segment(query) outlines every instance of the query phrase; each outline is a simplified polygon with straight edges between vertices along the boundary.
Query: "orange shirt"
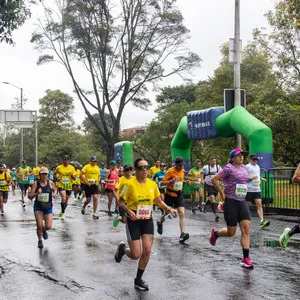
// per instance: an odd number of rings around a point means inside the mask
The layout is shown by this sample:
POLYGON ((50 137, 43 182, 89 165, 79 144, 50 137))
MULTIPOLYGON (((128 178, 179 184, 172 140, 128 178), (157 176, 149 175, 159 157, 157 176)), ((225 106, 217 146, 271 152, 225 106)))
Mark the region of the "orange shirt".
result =
MULTIPOLYGON (((174 178, 175 177, 177 177, 177 182, 183 182, 184 180, 184 176, 185 172, 184 169, 183 169, 179 171, 174 167, 169 168, 163 179, 163 181, 168 181, 174 178)), ((168 184, 167 185, 166 193, 174 197, 177 197, 178 195, 178 193, 169 191, 168 189, 173 190, 174 190, 174 182, 172 182, 168 184)))

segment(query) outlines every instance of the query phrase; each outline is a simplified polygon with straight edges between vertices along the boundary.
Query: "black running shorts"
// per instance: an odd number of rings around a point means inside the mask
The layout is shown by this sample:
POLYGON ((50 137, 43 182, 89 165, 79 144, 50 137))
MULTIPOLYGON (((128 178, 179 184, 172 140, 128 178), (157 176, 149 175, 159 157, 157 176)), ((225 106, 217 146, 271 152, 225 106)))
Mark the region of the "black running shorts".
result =
POLYGON ((154 235, 154 228, 153 221, 152 219, 148 220, 141 220, 133 221, 129 218, 127 218, 126 228, 127 240, 129 241, 140 240, 141 236, 145 234, 149 234, 154 235))
POLYGON ((238 223, 244 220, 251 220, 250 213, 248 205, 246 201, 241 201, 233 199, 227 198, 226 197, 223 207, 224 216, 227 226, 237 226, 237 222, 238 223))

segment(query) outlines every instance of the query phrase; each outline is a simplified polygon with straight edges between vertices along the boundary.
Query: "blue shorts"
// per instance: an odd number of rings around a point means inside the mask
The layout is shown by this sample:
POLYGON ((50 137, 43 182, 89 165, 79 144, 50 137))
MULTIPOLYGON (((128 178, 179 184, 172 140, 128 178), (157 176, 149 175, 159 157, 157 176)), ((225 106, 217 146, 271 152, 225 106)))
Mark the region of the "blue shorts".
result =
POLYGON ((43 212, 44 215, 51 214, 53 214, 53 212, 52 208, 48 210, 43 210, 39 207, 37 203, 34 203, 34 211, 39 211, 43 212))

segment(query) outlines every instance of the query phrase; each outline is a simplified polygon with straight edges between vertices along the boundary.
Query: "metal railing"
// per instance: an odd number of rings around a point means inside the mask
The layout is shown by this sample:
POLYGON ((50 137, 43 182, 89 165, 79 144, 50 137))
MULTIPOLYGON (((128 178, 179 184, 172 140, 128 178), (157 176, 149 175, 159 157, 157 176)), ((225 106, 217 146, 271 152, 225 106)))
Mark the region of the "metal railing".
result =
POLYGON ((268 172, 262 169, 260 174, 268 180, 264 183, 262 183, 262 193, 264 206, 266 211, 275 210, 280 213, 280 210, 289 210, 300 211, 300 185, 294 184, 292 182, 292 178, 296 169, 292 167, 288 167, 284 168, 273 168, 268 170, 268 172))

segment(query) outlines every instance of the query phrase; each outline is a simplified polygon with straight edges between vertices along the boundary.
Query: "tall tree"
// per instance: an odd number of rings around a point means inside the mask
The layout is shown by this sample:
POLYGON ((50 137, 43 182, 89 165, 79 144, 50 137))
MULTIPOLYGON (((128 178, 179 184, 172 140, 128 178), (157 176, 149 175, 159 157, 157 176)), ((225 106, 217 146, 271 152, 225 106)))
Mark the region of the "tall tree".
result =
POLYGON ((40 107, 39 112, 39 128, 40 134, 47 133, 51 131, 63 129, 69 129, 73 128, 74 124, 74 120, 71 116, 74 109, 73 98, 67 94, 62 92, 59 90, 46 90, 46 95, 39 100, 40 107))
POLYGON ((121 117, 128 102, 146 110, 150 102, 146 95, 149 84, 154 85, 163 78, 176 74, 182 76, 194 67, 199 66, 200 60, 198 55, 189 51, 186 47, 186 42, 189 37, 189 32, 183 24, 183 17, 176 7, 176 0, 114 0, 110 1, 88 0, 58 0, 58 11, 54 12, 43 0, 46 17, 46 22, 40 22, 39 30, 32 36, 32 40, 39 49, 50 51, 39 58, 38 64, 56 60, 62 63, 71 77, 75 90, 87 115, 107 144, 107 157, 112 157, 114 143, 118 141, 121 117), (84 65, 90 79, 91 85, 85 90, 78 80, 79 76, 74 69, 73 58, 77 60, 84 65), (111 131, 105 118, 105 113, 109 114, 113 124, 113 130, 111 131), (100 118, 100 122, 94 118, 91 109, 96 111, 100 118))
POLYGON ((273 11, 270 11, 266 14, 271 30, 259 29, 255 29, 255 39, 260 45, 266 49, 273 64, 275 73, 282 88, 289 92, 299 91, 300 71, 300 8, 299 10, 300 5, 298 0, 283 0, 278 2, 273 11))
POLYGON ((30 11, 28 7, 28 3, 34 1, 29 1, 21 0, 1 0, 0 3, 0 42, 5 42, 9 44, 13 44, 12 32, 20 27, 30 16, 30 11))

